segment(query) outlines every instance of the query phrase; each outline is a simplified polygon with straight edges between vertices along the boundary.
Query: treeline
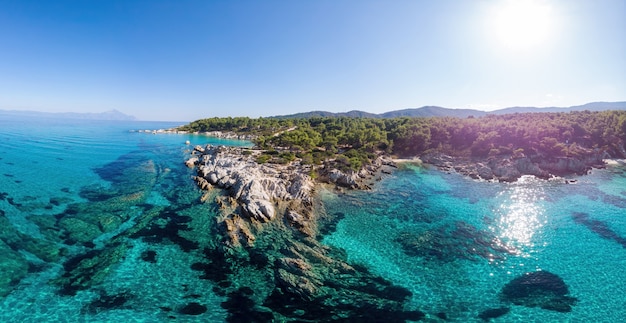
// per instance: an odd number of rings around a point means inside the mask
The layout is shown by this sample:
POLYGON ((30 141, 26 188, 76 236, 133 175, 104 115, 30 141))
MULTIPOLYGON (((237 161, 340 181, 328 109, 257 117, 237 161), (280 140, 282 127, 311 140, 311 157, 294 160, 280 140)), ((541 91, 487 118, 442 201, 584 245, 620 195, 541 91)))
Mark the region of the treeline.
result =
POLYGON ((195 121, 180 129, 188 131, 229 131, 256 135, 255 144, 276 156, 281 155, 288 159, 298 157, 308 163, 319 164, 331 158, 339 161, 347 168, 357 169, 369 162, 380 152, 402 156, 415 156, 431 151, 437 151, 456 156, 469 156, 482 157, 504 155, 528 155, 549 158, 588 155, 599 149, 609 152, 613 156, 624 158, 624 143, 626 139, 626 111, 608 111, 596 112, 583 111, 564 113, 527 113, 503 115, 490 115, 478 118, 463 118, 443 117, 375 119, 371 118, 321 117, 304 119, 244 118, 209 118, 195 121))

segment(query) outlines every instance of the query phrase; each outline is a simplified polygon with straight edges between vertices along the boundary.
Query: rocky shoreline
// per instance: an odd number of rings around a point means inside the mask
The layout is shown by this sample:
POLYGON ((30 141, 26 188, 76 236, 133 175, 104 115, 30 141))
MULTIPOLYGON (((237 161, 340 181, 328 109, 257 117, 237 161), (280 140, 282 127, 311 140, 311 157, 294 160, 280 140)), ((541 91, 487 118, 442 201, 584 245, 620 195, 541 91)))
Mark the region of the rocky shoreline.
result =
POLYGON ((431 153, 420 157, 423 162, 429 164, 433 165, 444 171, 454 171, 461 174, 475 179, 492 180, 503 182, 513 182, 525 175, 531 175, 543 179, 548 179, 570 175, 585 175, 593 168, 602 168, 606 165, 604 159, 611 157, 601 151, 597 151, 581 157, 565 157, 547 158, 543 156, 535 156, 531 157, 523 156, 497 156, 486 158, 454 157, 439 153, 431 153))
MULTIPOLYGON (((309 237, 315 236, 317 229, 314 207, 316 185, 323 183, 333 184, 340 188, 367 189, 385 173, 389 174, 396 165, 390 158, 381 155, 371 164, 356 172, 352 171, 344 172, 334 168, 331 160, 322 166, 304 165, 298 160, 285 164, 259 163, 255 160, 263 151, 245 148, 207 145, 206 147, 196 146, 186 164, 190 168, 197 167, 197 175, 193 177, 199 188, 209 192, 214 187, 222 189, 226 192, 226 196, 218 197, 217 201, 223 210, 230 210, 234 213, 224 216, 223 225, 230 240, 226 243, 231 246, 251 245, 255 238, 253 232, 256 225, 280 219, 286 221, 289 225, 309 237), (312 179, 311 174, 315 174, 316 179, 312 179)), ((204 200, 209 197, 205 194, 204 200)))
POLYGON ((190 134, 201 135, 223 139, 242 140, 251 141, 257 138, 257 136, 249 134, 240 134, 233 132, 212 131, 208 132, 191 132, 180 130, 177 126, 176 128, 164 129, 148 129, 130 130, 130 132, 146 133, 151 134, 190 134))
MULTIPOLYGON (((381 154, 372 164, 356 172, 341 172, 332 160, 318 166, 302 164, 298 159, 285 164, 258 163, 256 158, 264 152, 257 149, 206 145, 195 147, 185 165, 195 169, 194 181, 205 192, 201 200, 217 203, 218 215, 215 219, 221 242, 210 258, 231 257, 248 261, 264 269, 271 288, 270 294, 257 294, 226 288, 229 293, 255 304, 246 315, 269 315, 264 309, 270 309, 276 317, 306 320, 332 320, 343 317, 403 322, 407 320, 414 321, 438 315, 405 308, 405 303, 411 296, 410 292, 370 273, 364 268, 348 263, 346 255, 342 251, 322 244, 319 239, 342 215, 326 214, 317 192, 326 184, 337 188, 368 189, 385 174, 391 173, 398 163, 428 163, 448 171, 455 171, 473 178, 506 181, 514 181, 523 175, 534 175, 541 178, 548 178, 557 174, 585 172, 591 167, 601 166, 602 159, 577 160, 571 159, 537 162, 530 158, 494 158, 487 160, 462 159, 443 155, 424 155, 421 159, 395 160, 381 154), (344 293, 350 293, 350 306, 341 305, 344 293)), ((204 270, 207 277, 213 277, 216 264, 197 265, 198 270, 204 270)), ((405 246, 410 252, 415 249, 410 239, 405 246)), ((499 313, 486 312, 480 315, 491 317, 499 313)))
MULTIPOLYGON (((292 319, 328 321, 344 318, 397 322, 408 320, 416 321, 424 317, 425 313, 415 310, 405 310, 404 303, 412 293, 372 274, 367 269, 351 266, 341 251, 324 245, 318 240, 322 233, 329 230, 323 226, 334 221, 337 216, 326 214, 316 192, 323 183, 331 183, 336 186, 367 189, 369 182, 380 178, 380 173, 396 166, 390 159, 381 156, 371 165, 358 172, 345 173, 334 169, 327 169, 328 165, 318 166, 306 165, 297 160, 285 164, 257 163, 256 159, 262 151, 244 148, 206 145, 195 147, 186 163, 188 167, 196 169, 195 181, 204 192, 202 201, 216 201, 219 208, 216 220, 222 243, 217 253, 240 259, 247 259, 271 274, 271 294, 255 294, 254 302, 272 310, 277 315, 292 319), (344 298, 344 294, 350 294, 349 305, 344 298), (321 174, 314 179, 310 174, 321 174)), ((247 315, 259 316, 269 314, 251 306, 247 315)), ((215 276, 212 272, 213 265, 207 265, 207 276, 215 276)), ((241 296, 251 301, 252 293, 241 296)), ((244 291, 238 290, 229 293, 239 293, 244 291)))

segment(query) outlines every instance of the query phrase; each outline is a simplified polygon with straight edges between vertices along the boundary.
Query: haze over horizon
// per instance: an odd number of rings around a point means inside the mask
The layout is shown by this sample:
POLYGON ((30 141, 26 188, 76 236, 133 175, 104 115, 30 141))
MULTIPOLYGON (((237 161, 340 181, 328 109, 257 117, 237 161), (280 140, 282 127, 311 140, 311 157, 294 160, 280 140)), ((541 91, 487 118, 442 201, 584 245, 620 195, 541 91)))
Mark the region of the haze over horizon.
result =
POLYGON ((146 1, 26 1, 0 1, 0 109, 96 113, 115 109, 143 120, 193 120, 213 116, 271 116, 318 110, 337 112, 359 110, 375 113, 426 106, 475 109, 488 111, 515 106, 564 107, 599 101, 626 101, 626 2, 619 0, 592 1, 588 0, 402 1, 146 1))

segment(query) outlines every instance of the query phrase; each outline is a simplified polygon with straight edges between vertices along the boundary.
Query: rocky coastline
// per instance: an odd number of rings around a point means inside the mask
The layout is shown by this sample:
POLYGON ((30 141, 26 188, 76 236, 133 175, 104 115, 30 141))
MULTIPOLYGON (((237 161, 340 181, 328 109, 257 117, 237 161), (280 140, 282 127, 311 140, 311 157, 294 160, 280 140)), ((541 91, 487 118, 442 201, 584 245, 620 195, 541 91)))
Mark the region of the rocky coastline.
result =
MULTIPOLYGON (((190 158, 184 163, 191 168, 197 168, 197 174, 193 177, 199 188, 208 192, 215 188, 223 189, 226 195, 216 198, 221 208, 233 212, 223 217, 223 226, 229 239, 226 243, 231 246, 251 245, 255 239, 253 232, 255 227, 259 224, 271 222, 277 219, 282 220, 306 236, 315 237, 317 229, 314 209, 316 185, 323 183, 332 184, 338 188, 369 189, 374 182, 381 179, 381 174, 389 174, 396 165, 390 158, 382 155, 359 171, 342 171, 334 167, 331 160, 321 166, 306 165, 298 159, 287 164, 259 163, 255 160, 262 152, 261 150, 233 147, 207 145, 206 147, 195 145, 190 158)), ((207 200, 209 192, 202 198, 207 200)))
POLYGON ((503 182, 513 182, 525 175, 531 175, 543 179, 548 179, 570 175, 585 175, 593 168, 602 168, 606 165, 604 160, 610 157, 607 153, 599 150, 586 155, 578 157, 556 157, 552 158, 544 156, 494 156, 486 158, 454 157, 440 153, 429 153, 420 157, 421 161, 448 172, 453 171, 474 179, 491 180, 503 182))
POLYGON ((192 132, 181 130, 179 130, 179 126, 175 128, 163 129, 147 129, 131 130, 130 132, 146 133, 151 134, 188 134, 203 135, 223 139, 242 140, 251 141, 257 138, 257 135, 247 134, 240 134, 235 132, 221 131, 197 132, 192 132))
MULTIPOLYGON (((358 172, 344 172, 330 168, 332 163, 320 166, 306 165, 297 160, 284 164, 259 163, 255 160, 263 152, 255 149, 207 145, 194 147, 185 165, 195 169, 194 181, 205 192, 201 199, 208 202, 216 202, 219 208, 216 220, 222 244, 216 253, 253 262, 271 272, 272 292, 267 295, 257 295, 253 302, 270 308, 277 315, 305 320, 333 320, 339 317, 397 321, 419 320, 426 315, 422 311, 404 309, 404 302, 411 296, 410 292, 347 262, 346 255, 339 250, 324 245, 318 240, 325 224, 333 222, 334 215, 326 214, 318 198, 317 189, 329 184, 339 187, 367 189, 372 181, 379 179, 383 171, 387 172, 396 165, 388 158, 381 156, 371 165, 358 172), (342 298, 344 293, 350 293, 350 306, 342 298)), ((252 307, 246 315, 268 315, 252 307)), ((212 265, 207 264, 206 276, 212 276, 212 265)), ((239 296, 248 299, 253 295, 245 293, 239 296)), ((240 289, 229 293, 244 293, 240 289)), ((206 270, 198 265, 199 270, 206 270)))
MULTIPOLYGON (((265 309, 270 308, 275 317, 324 320, 344 317, 393 321, 415 321, 438 315, 405 308, 405 303, 411 296, 410 292, 370 273, 366 269, 349 263, 345 254, 320 242, 322 234, 333 228, 333 224, 341 215, 327 214, 319 199, 319 191, 326 185, 340 189, 370 189, 373 183, 396 168, 396 162, 427 163, 448 171, 454 171, 476 179, 514 181, 523 175, 534 175, 541 178, 549 178, 558 174, 585 173, 591 167, 602 166, 601 155, 586 160, 570 159, 558 159, 544 162, 525 157, 492 158, 488 160, 466 159, 437 154, 432 154, 409 160, 393 160, 382 154, 371 164, 358 171, 343 171, 331 159, 322 165, 307 165, 296 159, 288 163, 259 163, 257 158, 264 152, 257 149, 206 145, 194 147, 185 165, 195 170, 194 180, 203 193, 201 200, 220 209, 215 219, 221 243, 211 255, 211 259, 228 256, 234 259, 244 259, 267 272, 271 293, 259 294, 226 288, 226 292, 255 304, 246 315, 268 315, 265 309), (341 306, 343 293, 350 293, 350 306, 341 306)), ((196 270, 204 270, 207 277, 213 277, 216 264, 198 264, 196 270)), ((480 314, 486 317, 502 316, 503 310, 480 314)), ((414 252, 411 240, 406 240, 407 251, 414 252)))

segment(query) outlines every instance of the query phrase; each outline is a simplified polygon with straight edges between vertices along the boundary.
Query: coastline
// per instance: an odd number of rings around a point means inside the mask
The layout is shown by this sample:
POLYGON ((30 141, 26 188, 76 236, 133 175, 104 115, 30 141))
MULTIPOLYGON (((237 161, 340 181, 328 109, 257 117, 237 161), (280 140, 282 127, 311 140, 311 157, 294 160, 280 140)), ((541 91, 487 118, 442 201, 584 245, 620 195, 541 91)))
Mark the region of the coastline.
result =
POLYGON ((262 151, 232 147, 206 145, 195 147, 185 164, 196 171, 194 179, 200 188, 208 193, 203 194, 202 202, 219 204, 219 215, 215 218, 222 243, 218 246, 219 252, 235 259, 263 260, 257 265, 263 267, 272 276, 271 281, 273 291, 264 305, 290 319, 331 320, 335 317, 366 317, 382 321, 390 318, 394 321, 417 320, 424 318, 426 314, 418 310, 405 310, 405 301, 412 295, 409 291, 369 272, 366 268, 350 265, 344 253, 322 243, 320 238, 333 230, 340 216, 335 214, 327 214, 322 206, 319 194, 332 185, 357 189, 368 189, 366 182, 380 178, 380 171, 386 167, 395 167, 392 161, 382 157, 361 171, 347 174, 334 169, 327 171, 296 161, 285 164, 257 163, 256 159, 262 151), (342 295, 350 295, 352 306, 336 306, 342 295), (293 314, 291 308, 299 308, 304 314, 293 314), (314 178, 309 175, 313 172, 325 174, 314 178))

